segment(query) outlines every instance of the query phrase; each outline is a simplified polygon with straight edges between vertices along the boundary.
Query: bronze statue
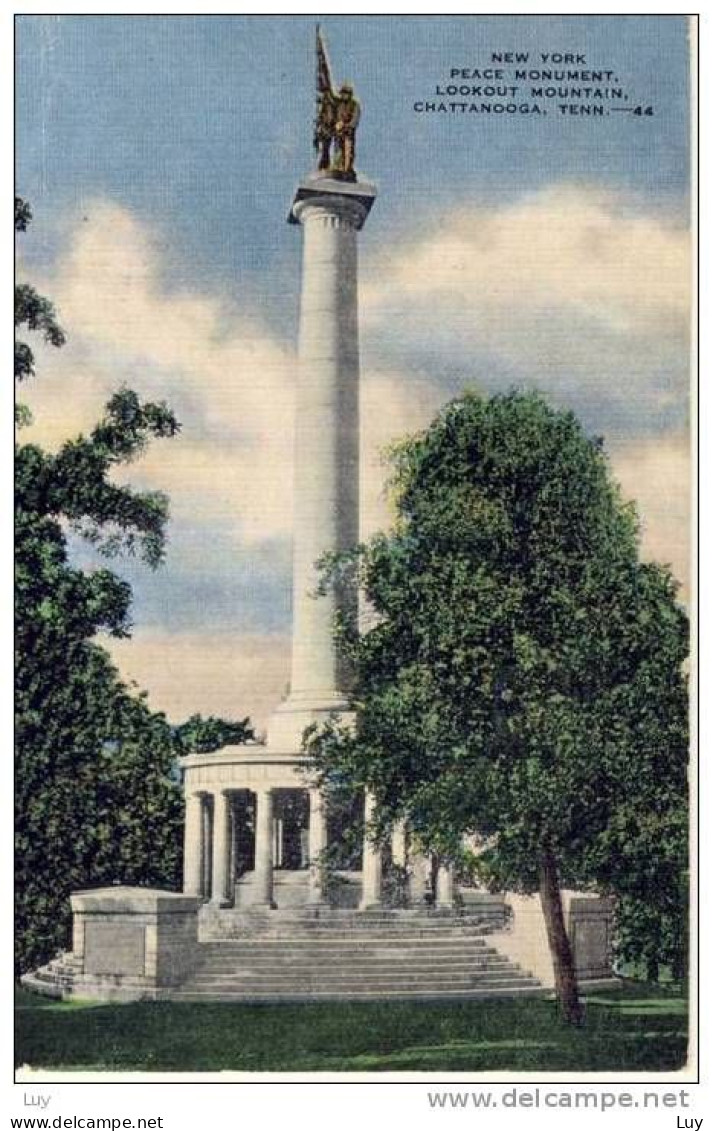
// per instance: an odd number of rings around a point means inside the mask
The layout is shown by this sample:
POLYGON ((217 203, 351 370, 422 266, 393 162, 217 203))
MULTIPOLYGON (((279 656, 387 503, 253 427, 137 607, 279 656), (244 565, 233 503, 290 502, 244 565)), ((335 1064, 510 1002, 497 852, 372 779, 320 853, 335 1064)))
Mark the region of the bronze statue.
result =
POLYGON ((343 83, 338 92, 334 90, 325 46, 318 25, 316 42, 317 64, 316 86, 317 90, 317 107, 314 137, 314 147, 317 153, 318 170, 336 178, 356 181, 355 160, 355 137, 360 115, 360 106, 349 83, 343 83))

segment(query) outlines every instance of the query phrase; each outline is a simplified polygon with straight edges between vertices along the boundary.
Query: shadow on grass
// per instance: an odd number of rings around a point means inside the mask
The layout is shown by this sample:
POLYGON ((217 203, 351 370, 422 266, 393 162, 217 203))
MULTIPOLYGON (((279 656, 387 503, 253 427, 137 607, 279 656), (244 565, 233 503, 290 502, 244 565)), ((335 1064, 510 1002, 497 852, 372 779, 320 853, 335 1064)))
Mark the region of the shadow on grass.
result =
POLYGON ((579 1030, 561 1024, 554 1001, 537 998, 456 1002, 327 1003, 295 1005, 160 1002, 113 1005, 91 1002, 58 1003, 19 991, 16 1006, 16 1064, 57 1069, 124 1071, 493 1071, 672 1071, 685 1064, 687 1044, 686 1003, 681 997, 654 987, 623 983, 620 990, 588 994, 586 1024, 579 1030))

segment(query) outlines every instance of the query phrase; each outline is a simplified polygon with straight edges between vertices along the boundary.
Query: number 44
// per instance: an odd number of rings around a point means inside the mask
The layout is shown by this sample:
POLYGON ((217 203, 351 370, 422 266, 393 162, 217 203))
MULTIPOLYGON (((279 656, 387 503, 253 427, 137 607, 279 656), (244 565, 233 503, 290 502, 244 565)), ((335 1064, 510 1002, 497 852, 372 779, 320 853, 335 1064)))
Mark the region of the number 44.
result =
POLYGON ((633 109, 633 114, 637 116, 653 116, 654 111, 652 106, 642 107, 643 106, 638 106, 633 109))

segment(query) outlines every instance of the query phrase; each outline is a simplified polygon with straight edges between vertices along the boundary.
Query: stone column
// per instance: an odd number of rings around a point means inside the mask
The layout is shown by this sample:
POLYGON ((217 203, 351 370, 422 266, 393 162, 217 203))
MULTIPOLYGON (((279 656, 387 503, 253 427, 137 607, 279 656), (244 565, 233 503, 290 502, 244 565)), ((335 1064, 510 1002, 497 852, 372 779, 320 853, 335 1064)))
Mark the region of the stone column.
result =
POLYGON ((257 791, 256 800, 254 881, 255 887, 255 905, 274 909, 273 892, 273 817, 274 801, 272 789, 257 791))
POLYGON ((202 856, 203 852, 202 841, 203 826, 202 807, 202 796, 198 793, 186 793, 186 804, 184 832, 183 892, 188 895, 199 897, 202 893, 202 856))
POLYGON ((212 880, 213 827, 214 818, 211 794, 206 793, 202 795, 201 817, 201 841, 202 845, 201 862, 201 893, 206 898, 211 894, 212 880))
POLYGON ((407 835, 405 821, 399 821, 393 826, 391 843, 393 864, 398 867, 405 868, 407 861, 407 835))
MULTIPOLYGON (((363 847, 362 878, 362 895, 359 909, 364 910, 381 905, 382 860, 380 847, 374 845, 365 832, 363 847)), ((374 796, 367 792, 365 796, 365 822, 368 824, 374 812, 375 806, 374 796)))
POLYGON ((429 857, 417 852, 411 859, 411 874, 409 882, 409 901, 412 905, 419 906, 426 902, 426 895, 430 893, 431 862, 429 857))
POLYGON ((452 910, 454 901, 454 875, 452 865, 441 864, 438 869, 436 877, 436 908, 440 910, 452 910))
POLYGON ((303 228, 303 250, 295 430, 292 665, 289 697, 272 716, 268 730, 269 744, 287 750, 300 748, 302 734, 306 726, 333 711, 347 710, 346 677, 337 655, 333 628, 336 611, 351 614, 354 594, 330 592, 316 600, 314 594, 319 578, 314 564, 326 552, 335 552, 356 544, 359 534, 359 360, 357 294, 357 233, 363 225, 375 196, 373 186, 343 182, 318 175, 299 187, 288 219, 303 228))
POLYGON ((320 904, 324 903, 323 878, 323 865, 320 857, 327 845, 326 809, 323 796, 318 789, 309 789, 309 903, 314 904, 320 904))
POLYGON ((211 902, 218 906, 225 906, 227 901, 229 841, 228 837, 229 829, 228 825, 229 811, 228 796, 226 791, 216 791, 213 795, 213 838, 211 902))

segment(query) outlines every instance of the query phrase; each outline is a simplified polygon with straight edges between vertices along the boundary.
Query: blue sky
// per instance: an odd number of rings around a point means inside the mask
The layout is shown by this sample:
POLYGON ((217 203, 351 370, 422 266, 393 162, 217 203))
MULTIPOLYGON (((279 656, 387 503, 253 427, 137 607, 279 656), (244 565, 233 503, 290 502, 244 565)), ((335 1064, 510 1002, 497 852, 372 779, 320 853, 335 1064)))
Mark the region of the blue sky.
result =
MULTIPOLYGON (((168 563, 154 578, 137 565, 122 566, 134 585, 136 634, 116 657, 173 715, 200 709, 260 713, 285 680, 289 610, 290 403, 299 280, 300 235, 284 223, 295 183, 311 166, 314 19, 307 17, 25 17, 17 20, 17 186, 34 208, 35 220, 21 247, 21 270, 55 299, 70 339, 62 355, 47 355, 30 394, 38 440, 53 443, 95 419, 105 395, 121 381, 171 402, 185 426, 180 440, 156 450, 130 472, 133 482, 169 490, 174 514, 168 563)), ((379 185, 379 198, 362 238, 362 340, 364 383, 364 494, 367 530, 384 520, 376 452, 393 434, 422 426, 443 400, 468 384, 487 390, 532 383, 580 414, 589 428, 605 435, 624 488, 640 503, 648 552, 671 562, 685 582, 687 535, 686 515, 688 106, 687 35, 684 17, 327 17, 324 22, 335 79, 351 78, 363 105, 357 166, 379 185), (541 52, 584 53, 587 68, 613 70, 633 105, 654 106, 653 116, 563 117, 549 103, 547 117, 415 114, 412 103, 428 98, 453 68, 486 67, 493 51, 527 51, 535 68, 541 52)))

